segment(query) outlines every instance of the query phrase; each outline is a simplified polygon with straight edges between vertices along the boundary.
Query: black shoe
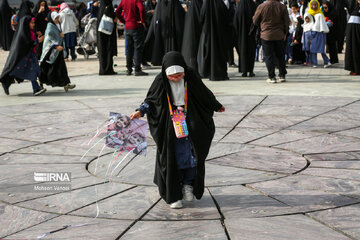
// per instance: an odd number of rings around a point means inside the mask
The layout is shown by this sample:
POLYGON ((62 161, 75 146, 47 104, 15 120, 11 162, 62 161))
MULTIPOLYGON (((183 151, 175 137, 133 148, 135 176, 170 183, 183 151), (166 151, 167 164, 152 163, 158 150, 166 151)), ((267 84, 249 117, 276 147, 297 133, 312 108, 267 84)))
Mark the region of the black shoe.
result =
POLYGON ((255 77, 255 74, 252 72, 250 72, 249 75, 249 77, 255 77))
POLYGON ((149 74, 145 72, 144 73, 141 69, 140 71, 137 71, 135 72, 135 76, 146 76, 149 74))
POLYGON ((9 88, 10 86, 3 83, 2 82, 2 86, 6 95, 9 95, 9 88))
POLYGON ((132 71, 127 70, 126 73, 127 77, 128 76, 132 75, 132 71))
POLYGON ((242 74, 242 77, 247 77, 247 73, 246 72, 242 74))
POLYGON ((43 88, 32 95, 37 96, 38 96, 46 92, 47 89, 45 88, 43 88))
POLYGON ((152 67, 147 63, 144 63, 143 62, 142 67, 148 68, 152 67))

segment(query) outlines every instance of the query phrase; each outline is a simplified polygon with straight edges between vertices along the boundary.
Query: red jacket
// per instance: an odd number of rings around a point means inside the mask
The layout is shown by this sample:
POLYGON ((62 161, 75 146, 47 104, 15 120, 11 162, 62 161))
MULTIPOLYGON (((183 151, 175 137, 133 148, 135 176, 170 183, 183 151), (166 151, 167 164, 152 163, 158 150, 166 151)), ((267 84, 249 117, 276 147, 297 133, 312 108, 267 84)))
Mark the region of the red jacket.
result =
POLYGON ((122 0, 120 4, 116 10, 115 13, 117 17, 121 22, 125 24, 125 29, 128 30, 132 29, 136 29, 143 26, 142 22, 143 23, 145 23, 145 11, 144 6, 141 0, 122 0))

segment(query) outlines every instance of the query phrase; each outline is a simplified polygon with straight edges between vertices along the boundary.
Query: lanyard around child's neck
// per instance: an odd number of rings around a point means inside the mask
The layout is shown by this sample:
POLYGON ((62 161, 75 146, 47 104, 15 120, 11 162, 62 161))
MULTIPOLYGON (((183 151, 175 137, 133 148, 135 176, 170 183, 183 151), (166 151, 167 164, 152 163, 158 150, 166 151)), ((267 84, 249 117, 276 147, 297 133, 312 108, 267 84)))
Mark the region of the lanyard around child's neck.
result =
MULTIPOLYGON (((184 112, 185 116, 187 112, 187 102, 188 98, 187 93, 187 83, 185 80, 185 102, 184 100, 185 104, 185 108, 184 112)), ((169 108, 170 113, 171 117, 173 116, 173 112, 172 107, 168 93, 167 96, 169 108)))

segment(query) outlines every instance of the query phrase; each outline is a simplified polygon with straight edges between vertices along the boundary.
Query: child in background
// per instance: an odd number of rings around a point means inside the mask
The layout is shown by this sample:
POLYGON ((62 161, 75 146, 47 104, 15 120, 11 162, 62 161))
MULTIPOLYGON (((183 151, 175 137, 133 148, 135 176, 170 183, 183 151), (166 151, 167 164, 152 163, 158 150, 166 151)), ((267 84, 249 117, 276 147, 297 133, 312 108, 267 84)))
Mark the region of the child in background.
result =
POLYGON ((303 30, 302 25, 304 22, 301 16, 299 16, 296 21, 296 27, 295 31, 293 35, 293 54, 292 52, 293 58, 293 62, 296 64, 301 64, 305 62, 305 54, 302 49, 302 40, 303 30))
POLYGON ((303 29, 302 40, 301 39, 302 45, 302 50, 305 52, 306 58, 304 65, 309 66, 313 65, 312 64, 311 56, 310 52, 310 48, 312 39, 312 32, 311 32, 313 24, 313 18, 311 14, 306 12, 304 16, 305 22, 303 25, 303 29))
POLYGON ((289 15, 290 21, 289 31, 289 35, 287 39, 286 50, 286 59, 284 60, 289 61, 287 62, 291 64, 293 63, 292 48, 293 35, 295 31, 296 27, 297 17, 301 16, 300 15, 299 11, 299 7, 297 3, 295 1, 291 6, 291 14, 289 15))
POLYGON ((15 32, 18 26, 18 15, 17 15, 19 11, 18 9, 15 10, 14 8, 13 15, 11 18, 11 26, 13 31, 15 32))

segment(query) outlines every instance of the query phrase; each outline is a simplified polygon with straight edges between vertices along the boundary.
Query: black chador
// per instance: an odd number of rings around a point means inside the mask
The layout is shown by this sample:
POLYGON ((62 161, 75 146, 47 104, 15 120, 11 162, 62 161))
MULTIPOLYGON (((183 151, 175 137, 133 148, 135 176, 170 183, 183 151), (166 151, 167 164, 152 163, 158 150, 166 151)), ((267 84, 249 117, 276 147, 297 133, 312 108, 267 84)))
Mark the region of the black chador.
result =
POLYGON ((13 31, 11 27, 11 24, 12 10, 9 5, 7 0, 0 0, 0 47, 1 47, 6 51, 10 50, 12 40, 14 32, 13 31))
MULTIPOLYGON (((99 70, 99 75, 111 75, 116 74, 113 68, 113 57, 117 55, 117 45, 116 28, 116 24, 115 24, 111 35, 108 35, 99 31, 97 35, 97 44, 99 60, 100 69, 99 70)), ((100 23, 101 19, 104 14, 110 18, 115 19, 115 15, 113 6, 111 0, 100 0, 99 2, 100 6, 98 14, 98 23, 100 23)))
POLYGON ((186 116, 186 120, 192 144, 194 156, 197 160, 196 175, 193 185, 193 193, 198 200, 202 198, 204 191, 205 165, 205 160, 208 154, 215 131, 215 126, 213 120, 213 115, 214 111, 218 111, 222 106, 216 99, 212 92, 205 86, 200 77, 195 71, 187 67, 183 58, 179 52, 169 52, 164 57, 162 65, 162 72, 156 77, 149 90, 145 101, 150 107, 150 111, 147 115, 150 131, 157 147, 154 182, 158 187, 161 197, 169 204, 177 201, 182 198, 182 193, 175 156, 174 141, 176 137, 168 106, 167 93, 172 101, 173 97, 170 85, 165 70, 169 67, 175 65, 183 67, 185 71, 185 75, 184 79, 187 83, 188 95, 188 111, 186 116))
POLYGON ((346 36, 346 42, 345 65, 345 69, 350 71, 353 74, 360 75, 360 49, 359 45, 360 39, 360 25, 358 21, 359 21, 360 17, 360 4, 356 2, 354 7, 350 15, 349 22, 347 27, 346 36))
MULTIPOLYGON (((330 3, 336 13, 337 17, 336 35, 338 52, 341 53, 343 49, 345 36, 346 29, 347 23, 347 14, 345 9, 346 5, 346 1, 344 0, 330 0, 330 3)), ((351 13, 351 11, 348 12, 351 13)))
POLYGON ((200 13, 202 5, 202 0, 192 0, 185 16, 184 36, 183 39, 182 54, 184 58, 187 65, 197 71, 197 56, 201 31, 200 20, 200 13))
POLYGON ((28 0, 22 0, 22 2, 19 9, 18 16, 19 22, 20 20, 23 16, 29 15, 30 16, 34 16, 32 12, 32 10, 34 7, 34 6, 33 2, 32 2, 28 0))
POLYGON ((239 51, 239 59, 238 68, 239 72, 242 72, 245 78, 248 72, 250 77, 254 76, 253 72, 254 68, 256 45, 255 37, 256 32, 252 23, 252 18, 256 10, 256 5, 253 0, 242 0, 237 4, 235 12, 234 24, 236 35, 237 43, 237 47, 239 51))
POLYGON ((222 0, 204 0, 201 11, 200 18, 202 30, 200 38, 198 54, 197 58, 198 64, 198 70, 201 76, 205 78, 210 78, 210 80, 229 80, 227 72, 228 42, 229 37, 228 28, 228 9, 222 0))
POLYGON ((151 56, 151 63, 156 66, 161 65, 162 59, 164 55, 168 52, 173 51, 181 51, 182 41, 183 37, 184 25, 185 12, 182 6, 178 0, 159 0, 156 7, 154 16, 153 16, 145 42, 146 50, 152 49, 151 56))
POLYGON ((35 6, 33 10, 33 14, 35 17, 36 18, 35 25, 36 32, 40 31, 44 36, 45 32, 47 26, 48 20, 47 18, 50 12, 50 10, 47 4, 47 1, 43 0, 39 0, 35 6), (42 2, 44 2, 44 12, 43 10, 40 14, 39 11, 42 2))

